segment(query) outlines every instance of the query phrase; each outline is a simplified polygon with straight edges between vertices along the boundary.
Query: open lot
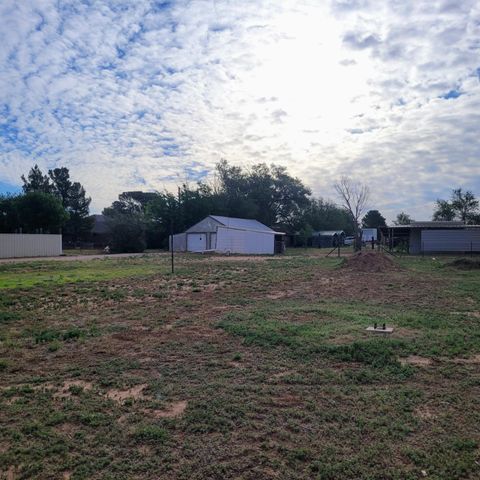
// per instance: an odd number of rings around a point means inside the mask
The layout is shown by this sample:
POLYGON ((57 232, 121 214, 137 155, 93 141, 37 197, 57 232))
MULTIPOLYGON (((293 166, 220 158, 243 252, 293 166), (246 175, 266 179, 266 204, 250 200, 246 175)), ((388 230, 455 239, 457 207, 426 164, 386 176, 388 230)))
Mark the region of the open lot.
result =
POLYGON ((480 270, 450 266, 451 259, 413 258, 359 262, 322 256, 315 252, 303 251, 276 258, 178 256, 176 274, 170 275, 169 255, 84 261, 12 263, 0 265, 0 478, 117 479, 446 479, 480 479, 480 270), (364 330, 375 322, 395 327, 390 337, 379 337, 364 330))

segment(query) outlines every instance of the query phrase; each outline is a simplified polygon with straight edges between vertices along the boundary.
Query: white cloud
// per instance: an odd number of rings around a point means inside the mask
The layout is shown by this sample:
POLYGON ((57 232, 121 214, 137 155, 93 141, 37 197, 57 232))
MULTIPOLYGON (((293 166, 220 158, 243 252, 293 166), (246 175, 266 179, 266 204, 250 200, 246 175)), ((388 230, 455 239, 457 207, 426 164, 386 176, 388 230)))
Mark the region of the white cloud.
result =
POLYGON ((450 187, 462 186, 480 193, 480 148, 478 141, 480 94, 479 71, 480 6, 474 1, 399 2, 335 1, 329 5, 306 0, 279 2, 272 0, 236 2, 191 1, 163 2, 58 2, 51 0, 17 2, 6 0, 0 6, 0 44, 0 181, 16 183, 35 161, 45 169, 65 164, 86 187, 97 211, 108 204, 122 191, 133 188, 154 189, 170 188, 189 173, 203 176, 221 157, 243 166, 261 161, 281 163, 303 179, 317 195, 334 197, 332 183, 344 172, 372 185, 372 205, 392 217, 401 209, 418 218, 429 218, 434 199, 448 196, 450 187), (440 98, 453 91, 462 94, 456 98, 440 98))

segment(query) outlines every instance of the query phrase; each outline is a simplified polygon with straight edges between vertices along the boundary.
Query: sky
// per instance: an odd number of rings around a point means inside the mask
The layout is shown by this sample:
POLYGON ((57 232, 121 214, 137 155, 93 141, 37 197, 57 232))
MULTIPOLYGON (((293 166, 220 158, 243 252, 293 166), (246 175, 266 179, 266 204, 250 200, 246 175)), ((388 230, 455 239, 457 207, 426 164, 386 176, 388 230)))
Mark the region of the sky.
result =
POLYGON ((448 198, 452 188, 462 187, 480 195, 480 2, 476 0, 376 0, 295 0, 180 0, 176 1, 118 0, 1 0, 0 11, 0 192, 19 191, 21 177, 36 163, 44 170, 66 165, 74 180, 82 182, 92 199, 91 211, 99 212, 125 190, 172 190, 181 182, 209 181, 216 163, 223 158, 247 169, 260 162, 280 164, 310 187, 315 196, 339 201, 332 186, 343 174, 368 185, 371 191, 369 207, 378 209, 390 220, 403 210, 416 219, 430 219, 436 198, 448 198))

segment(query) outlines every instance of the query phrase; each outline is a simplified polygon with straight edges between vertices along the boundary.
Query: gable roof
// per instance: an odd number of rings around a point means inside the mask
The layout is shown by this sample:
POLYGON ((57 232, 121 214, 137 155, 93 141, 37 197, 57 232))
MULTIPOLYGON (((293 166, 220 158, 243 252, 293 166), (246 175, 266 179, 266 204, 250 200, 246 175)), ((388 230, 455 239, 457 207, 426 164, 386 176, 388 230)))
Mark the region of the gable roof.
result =
POLYGON ((224 226, 237 229, 246 230, 250 230, 263 231, 271 233, 276 233, 271 229, 257 220, 230 217, 211 215, 209 217, 213 219, 224 226))

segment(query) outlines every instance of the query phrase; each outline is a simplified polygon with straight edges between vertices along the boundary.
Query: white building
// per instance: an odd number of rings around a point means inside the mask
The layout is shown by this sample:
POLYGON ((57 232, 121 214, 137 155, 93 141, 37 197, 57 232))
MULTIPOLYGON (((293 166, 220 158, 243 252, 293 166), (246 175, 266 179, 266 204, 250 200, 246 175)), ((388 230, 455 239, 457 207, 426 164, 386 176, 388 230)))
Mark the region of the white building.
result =
POLYGON ((251 254, 271 254, 284 252, 284 234, 275 231, 255 220, 210 215, 184 232, 173 236, 173 251, 206 252, 251 254))

